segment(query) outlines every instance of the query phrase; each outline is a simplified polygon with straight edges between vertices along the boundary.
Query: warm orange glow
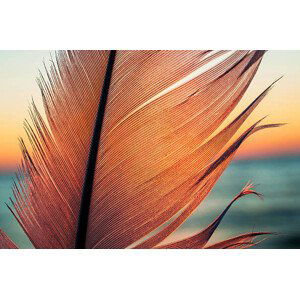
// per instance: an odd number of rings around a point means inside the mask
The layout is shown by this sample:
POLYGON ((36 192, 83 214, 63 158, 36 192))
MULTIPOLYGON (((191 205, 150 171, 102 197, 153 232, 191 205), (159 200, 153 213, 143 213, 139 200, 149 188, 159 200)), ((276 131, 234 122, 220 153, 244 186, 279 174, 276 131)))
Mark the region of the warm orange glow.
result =
POLYGON ((244 101, 241 106, 245 105, 248 99, 255 96, 260 91, 271 81, 283 75, 283 77, 275 86, 266 98, 257 108, 247 122, 248 125, 265 116, 268 117, 262 122, 267 123, 275 122, 286 123, 286 125, 280 128, 267 130, 257 134, 247 141, 239 151, 238 157, 251 157, 265 155, 280 155, 285 154, 300 153, 300 120, 299 116, 300 106, 300 51, 272 51, 266 55, 260 69, 247 94, 244 101))
POLYGON ((42 67, 43 58, 49 60, 49 51, 0 51, 0 63, 1 67, 0 72, 0 170, 14 169, 21 159, 21 154, 19 149, 18 138, 25 135, 23 128, 23 120, 28 117, 28 107, 32 96, 39 107, 42 108, 41 99, 35 79, 38 74, 38 69, 42 67))
MULTIPOLYGON (((300 153, 300 121, 298 115, 300 108, 300 51, 270 51, 265 56, 258 72, 244 98, 232 115, 231 120, 247 105, 271 82, 282 75, 285 75, 276 85, 270 93, 258 107, 239 132, 264 116, 269 115, 264 123, 277 122, 289 123, 286 126, 261 132, 250 138, 241 148, 237 154, 237 158, 243 158, 275 155, 300 153)), ((47 62, 50 56, 48 51, 0 51, 0 58, 1 65, 0 74, 0 169, 14 169, 21 157, 17 138, 25 135, 22 125, 24 118, 28 117, 27 107, 32 95, 38 107, 42 108, 41 99, 35 79, 38 73, 38 68, 42 68, 43 59, 47 62)))

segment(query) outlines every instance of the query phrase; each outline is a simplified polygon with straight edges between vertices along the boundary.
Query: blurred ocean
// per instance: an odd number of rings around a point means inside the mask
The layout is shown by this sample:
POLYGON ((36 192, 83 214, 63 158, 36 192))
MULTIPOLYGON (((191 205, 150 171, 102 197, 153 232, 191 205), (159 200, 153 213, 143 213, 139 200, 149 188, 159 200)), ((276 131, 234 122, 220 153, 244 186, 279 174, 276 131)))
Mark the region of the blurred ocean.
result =
MULTIPOLYGON (((198 209, 175 234, 175 238, 185 236, 199 231, 212 221, 225 207, 232 198, 238 193, 248 180, 252 180, 254 184, 259 184, 255 189, 264 194, 264 200, 262 201, 253 196, 247 196, 238 201, 232 206, 214 235, 210 243, 234 236, 238 234, 254 231, 270 231, 279 233, 279 235, 272 236, 267 240, 259 244, 254 248, 300 248, 300 156, 294 157, 281 157, 256 160, 246 160, 234 161, 228 168, 218 182, 211 193, 198 209)), ((13 240, 23 248, 32 248, 31 244, 9 212, 5 205, 11 195, 11 179, 14 174, 8 173, 0 173, 0 227, 11 236, 13 240)))

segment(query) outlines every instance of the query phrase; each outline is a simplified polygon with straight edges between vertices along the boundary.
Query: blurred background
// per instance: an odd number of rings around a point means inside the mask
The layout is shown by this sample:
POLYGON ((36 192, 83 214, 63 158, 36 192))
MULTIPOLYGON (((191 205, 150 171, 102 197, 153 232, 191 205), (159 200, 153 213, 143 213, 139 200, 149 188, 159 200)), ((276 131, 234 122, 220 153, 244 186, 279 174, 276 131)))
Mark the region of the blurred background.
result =
POLYGON ((200 206, 197 211, 180 229, 174 237, 178 238, 199 231, 199 227, 204 227, 214 220, 222 211, 233 197, 238 194, 243 186, 250 179, 260 184, 254 189, 264 194, 264 199, 262 200, 252 195, 246 196, 234 204, 224 218, 211 239, 210 244, 214 243, 226 238, 230 238, 240 234, 255 231, 265 231, 278 233, 278 235, 269 237, 265 241, 252 248, 300 248, 300 157, 294 156, 281 156, 277 157, 234 161, 227 169, 208 197, 200 206))
MULTIPOLYGON (((284 77, 280 80, 239 131, 238 135, 261 117, 268 116, 264 123, 279 122, 288 123, 284 127, 261 131, 250 138, 241 147, 234 160, 224 173, 210 194, 197 210, 174 235, 172 239, 180 238, 197 232, 206 226, 218 215, 249 180, 258 185, 254 188, 265 196, 263 202, 253 196, 247 196, 234 204, 211 239, 211 243, 243 233, 254 231, 269 231, 278 233, 254 248, 300 248, 300 121, 298 116, 300 109, 300 51, 269 51, 265 56, 256 76, 241 102, 222 126, 226 125, 262 91, 273 81, 283 75, 284 77)), ((21 124, 27 116, 27 108, 32 97, 41 111, 42 107, 40 94, 35 80, 44 60, 46 66, 51 58, 49 51, 0 51, 0 101, 1 105, 0 114, 0 226, 21 248, 31 248, 31 244, 9 212, 5 204, 11 195, 11 186, 16 166, 21 159, 17 138, 25 135, 21 124)))

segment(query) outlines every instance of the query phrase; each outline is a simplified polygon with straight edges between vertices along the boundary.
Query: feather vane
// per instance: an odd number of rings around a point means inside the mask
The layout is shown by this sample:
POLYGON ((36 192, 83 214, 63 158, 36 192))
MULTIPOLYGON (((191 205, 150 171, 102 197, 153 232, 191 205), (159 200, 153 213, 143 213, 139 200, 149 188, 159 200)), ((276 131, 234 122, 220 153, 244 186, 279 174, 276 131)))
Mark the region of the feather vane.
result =
MULTIPOLYGON (((111 78, 107 81, 110 51, 62 51, 57 53, 52 66, 38 80, 44 104, 47 121, 45 121, 33 103, 30 112, 31 122, 25 121, 24 126, 33 150, 28 150, 24 141, 20 140, 23 158, 13 189, 15 200, 11 200, 10 209, 35 247, 40 248, 74 248, 83 200, 86 194, 85 185, 92 137, 95 132, 95 121, 99 106, 103 115, 99 124, 100 128, 95 169, 92 173, 91 196, 86 196, 91 203, 83 214, 86 219, 86 238, 83 248, 149 248, 156 247, 181 225, 207 196, 243 141, 256 131, 279 125, 253 125, 228 147, 228 143, 250 114, 267 94, 275 82, 259 95, 236 119, 217 134, 217 130, 240 101, 257 71, 265 51, 116 51, 111 67, 111 78), (105 102, 102 96, 104 84, 108 84, 105 102), (157 233, 148 236, 159 228, 157 233), (171 220, 164 228, 160 228, 171 220)), ((197 239, 195 244, 192 237, 177 243, 178 247, 204 247, 216 227, 212 226, 205 235, 209 237, 197 239)), ((246 237, 215 246, 234 246, 238 243, 247 243, 250 239, 246 237)), ((2 241, 7 237, 0 235, 2 241)), ((221 214, 219 220, 225 215, 221 214)))

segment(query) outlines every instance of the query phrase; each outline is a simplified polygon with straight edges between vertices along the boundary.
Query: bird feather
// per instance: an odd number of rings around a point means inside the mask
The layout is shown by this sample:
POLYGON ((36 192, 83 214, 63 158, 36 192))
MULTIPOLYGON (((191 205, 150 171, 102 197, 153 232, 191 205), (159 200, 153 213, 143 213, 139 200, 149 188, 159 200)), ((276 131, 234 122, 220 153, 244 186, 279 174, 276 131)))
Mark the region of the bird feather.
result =
MULTIPOLYGON (((276 125, 261 126, 254 124, 229 146, 227 144, 247 118, 272 87, 274 82, 264 91, 232 122, 216 135, 217 131, 242 98, 258 69, 265 51, 61 51, 56 54, 52 64, 38 80, 47 119, 45 121, 33 102, 30 109, 30 120, 23 124, 33 150, 28 149, 24 141, 20 140, 23 157, 13 189, 14 196, 9 207, 26 234, 36 248, 149 248, 156 247, 181 225, 207 196, 243 141, 256 131, 276 125), (78 245, 76 240, 80 231, 84 233, 83 244, 78 245), (95 167, 88 167, 92 159, 95 167), (96 156, 91 158, 92 149, 96 156), (82 209, 83 202, 88 209, 82 209)), ((1 232, 0 244, 9 246, 8 237, 1 232)), ((195 247, 194 242, 183 241, 185 247, 195 247)), ((234 241, 238 243, 249 241, 246 237, 234 241)), ((232 246, 230 241, 223 246, 232 246)), ((202 241, 200 248, 207 243, 202 241)))

